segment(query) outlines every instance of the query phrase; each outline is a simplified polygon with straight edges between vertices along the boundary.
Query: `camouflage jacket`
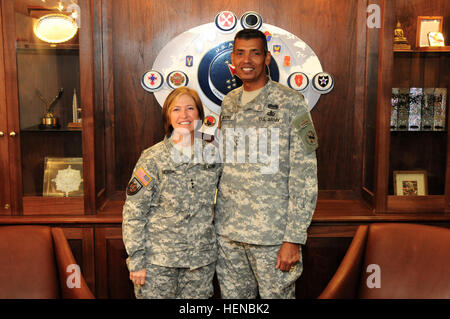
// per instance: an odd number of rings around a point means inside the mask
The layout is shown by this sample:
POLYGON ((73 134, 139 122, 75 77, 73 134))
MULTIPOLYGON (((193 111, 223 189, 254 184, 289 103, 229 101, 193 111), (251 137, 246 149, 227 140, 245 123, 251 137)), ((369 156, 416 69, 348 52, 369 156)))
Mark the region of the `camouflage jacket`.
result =
POLYGON ((236 241, 262 245, 274 245, 286 242, 305 244, 307 236, 307 229, 310 225, 316 204, 318 191, 317 180, 317 164, 315 151, 318 146, 316 133, 303 95, 282 85, 269 80, 258 96, 244 106, 240 104, 243 87, 238 88, 229 93, 223 100, 220 121, 221 130, 225 146, 223 156, 224 164, 217 199, 215 225, 217 233, 236 241), (246 163, 239 163, 238 157, 246 155, 246 163), (235 153, 230 155, 230 146, 234 141, 235 153), (234 155, 236 162, 230 160, 234 155))
POLYGON ((123 222, 122 227, 123 239, 128 255, 127 264, 130 271, 143 270, 149 263, 168 267, 184 267, 192 269, 209 264, 215 261, 217 256, 216 240, 213 219, 214 199, 221 168, 220 164, 204 164, 191 161, 174 161, 174 153, 181 154, 174 146, 170 139, 166 138, 161 142, 156 144, 143 152, 137 163, 127 188, 127 196, 123 210, 123 222))

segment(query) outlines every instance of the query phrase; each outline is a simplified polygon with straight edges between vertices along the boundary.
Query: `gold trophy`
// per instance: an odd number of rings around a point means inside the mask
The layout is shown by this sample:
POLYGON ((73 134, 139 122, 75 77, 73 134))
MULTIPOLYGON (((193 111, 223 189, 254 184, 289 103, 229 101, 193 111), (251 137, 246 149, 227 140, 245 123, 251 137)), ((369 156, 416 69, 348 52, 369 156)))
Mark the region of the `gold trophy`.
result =
POLYGON ((50 102, 47 101, 37 89, 36 88, 36 93, 38 96, 46 106, 46 110, 44 115, 42 119, 42 123, 39 125, 39 129, 57 129, 61 126, 58 124, 58 120, 53 113, 53 108, 58 100, 60 99, 63 93, 63 88, 60 88, 57 96, 50 102))
POLYGON ((404 35, 404 32, 399 21, 398 20, 396 27, 394 31, 394 50, 409 50, 412 48, 411 47, 408 43, 407 39, 404 35))

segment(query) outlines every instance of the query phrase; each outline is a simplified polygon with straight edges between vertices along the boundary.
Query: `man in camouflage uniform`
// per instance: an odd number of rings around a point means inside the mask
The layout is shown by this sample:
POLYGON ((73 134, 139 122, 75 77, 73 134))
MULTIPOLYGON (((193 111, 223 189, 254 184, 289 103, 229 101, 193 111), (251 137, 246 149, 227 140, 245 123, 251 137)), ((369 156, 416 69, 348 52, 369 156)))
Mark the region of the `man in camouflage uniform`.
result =
POLYGON ((212 279, 214 274, 217 255, 216 236, 213 224, 213 209, 215 193, 221 167, 219 164, 196 163, 189 160, 182 151, 178 150, 170 138, 166 137, 163 141, 144 151, 137 163, 127 189, 127 197, 123 210, 123 239, 128 254, 127 265, 130 272, 146 269, 144 285, 135 284, 135 294, 137 298, 210 298, 213 293, 212 279))
MULTIPOLYGON (((313 123, 303 96, 295 91, 270 80, 266 74, 266 68, 270 63, 270 54, 264 34, 257 30, 242 30, 236 35, 231 59, 243 86, 230 92, 223 100, 220 125, 225 145, 223 171, 219 186, 216 210, 215 224, 218 235, 219 255, 216 269, 223 298, 256 298, 259 291, 260 298, 295 298, 295 282, 302 273, 301 245, 306 243, 307 233, 317 201, 317 165, 315 151, 318 145, 313 123), (241 155, 239 149, 251 157, 252 139, 251 134, 256 132, 261 136, 261 131, 272 135, 272 153, 278 147, 275 158, 271 155, 270 170, 267 163, 251 161, 244 163, 229 163, 230 141, 234 141, 237 151, 237 159, 241 155), (246 134, 250 143, 242 147, 246 142, 246 134)), ((265 154, 258 154, 262 160, 265 154)))

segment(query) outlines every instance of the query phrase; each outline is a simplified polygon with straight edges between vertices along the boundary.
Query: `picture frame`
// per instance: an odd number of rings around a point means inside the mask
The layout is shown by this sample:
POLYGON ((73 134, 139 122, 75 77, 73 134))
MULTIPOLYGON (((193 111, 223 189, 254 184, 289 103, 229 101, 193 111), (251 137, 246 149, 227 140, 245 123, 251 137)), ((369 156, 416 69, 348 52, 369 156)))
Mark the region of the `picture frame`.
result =
POLYGON ((404 171, 394 171, 393 174, 394 194, 397 196, 423 196, 428 195, 427 172, 424 170, 406 170, 404 171))
POLYGON ((67 157, 45 157, 44 162, 43 194, 43 196, 54 197, 75 197, 84 195, 83 176, 83 159, 80 157, 75 157, 71 158, 67 157))
POLYGON ((416 45, 417 48, 426 47, 430 47, 428 36, 430 32, 442 32, 443 16, 418 16, 417 22, 416 45))

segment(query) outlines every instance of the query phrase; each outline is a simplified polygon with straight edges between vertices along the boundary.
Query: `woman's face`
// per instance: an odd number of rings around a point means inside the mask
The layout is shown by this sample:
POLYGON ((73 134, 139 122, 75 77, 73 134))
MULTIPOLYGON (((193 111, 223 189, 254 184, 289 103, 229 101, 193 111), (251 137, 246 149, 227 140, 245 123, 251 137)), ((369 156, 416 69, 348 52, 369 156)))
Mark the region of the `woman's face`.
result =
POLYGON ((185 135, 189 134, 193 134, 195 127, 194 120, 200 120, 198 111, 194 99, 190 95, 184 94, 179 96, 175 99, 170 107, 169 112, 170 123, 177 134, 185 135))

